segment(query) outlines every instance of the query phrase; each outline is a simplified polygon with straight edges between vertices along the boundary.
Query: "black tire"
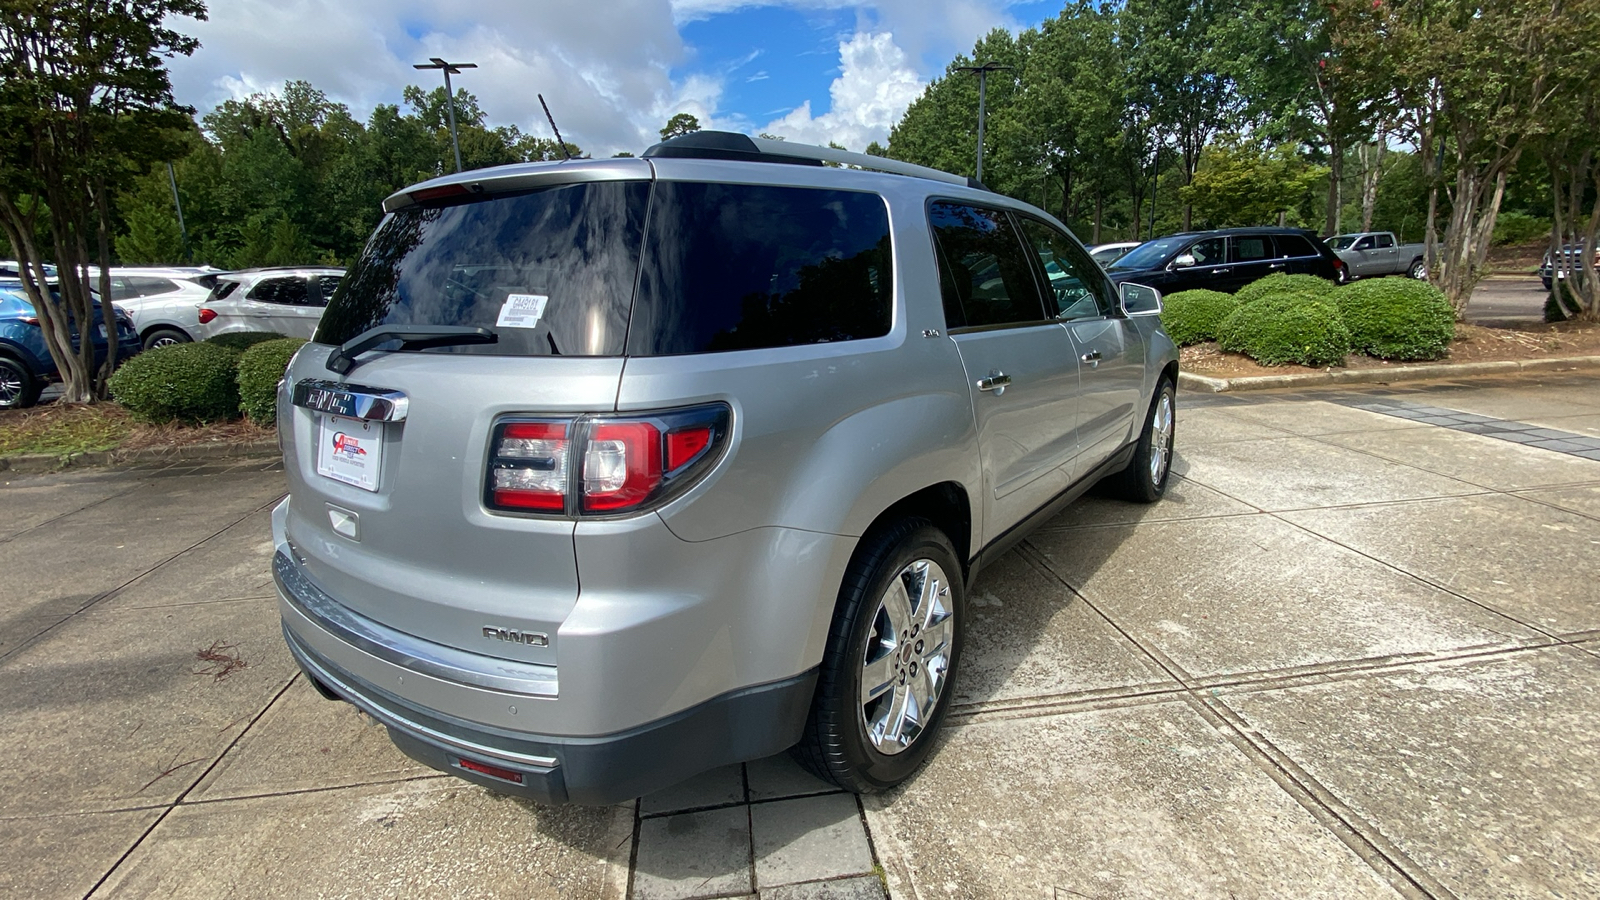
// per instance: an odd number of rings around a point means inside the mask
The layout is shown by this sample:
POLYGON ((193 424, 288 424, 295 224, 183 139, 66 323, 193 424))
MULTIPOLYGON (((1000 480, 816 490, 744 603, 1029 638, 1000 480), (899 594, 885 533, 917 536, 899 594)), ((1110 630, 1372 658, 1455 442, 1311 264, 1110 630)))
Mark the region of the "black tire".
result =
POLYGON ((1424 259, 1419 258, 1413 261, 1408 271, 1409 277, 1418 280, 1426 280, 1428 275, 1424 259))
POLYGON ((37 402, 43 387, 43 381, 34 375, 25 364, 8 357, 0 357, 0 409, 18 409, 31 407, 37 402))
POLYGON ((1118 478, 1117 493, 1126 500, 1142 503, 1153 503, 1163 496, 1170 480, 1172 448, 1175 429, 1175 388, 1170 380, 1163 377, 1154 396, 1132 459, 1118 478), (1158 418, 1164 418, 1164 427, 1158 427, 1158 418), (1161 454, 1158 466, 1157 453, 1161 454))
POLYGON ((871 793, 894 787, 912 775, 931 752, 952 699, 963 640, 965 609, 963 570, 947 535, 922 518, 908 518, 868 534, 859 545, 843 580, 813 702, 801 741, 790 751, 800 764, 816 775, 852 792, 871 793), (893 638, 898 650, 885 647, 885 599, 895 579, 917 587, 921 606, 907 611, 925 613, 929 608, 947 612, 943 618, 893 638), (902 715, 894 735, 869 734, 868 715, 891 711, 897 696, 912 696, 921 688, 929 689, 931 713, 918 723, 902 715), (891 675, 886 692, 864 705, 860 700, 870 652, 876 668, 891 675), (944 573, 943 587, 921 591, 916 567, 925 563, 920 576, 931 581, 937 577, 933 565, 944 573), (916 727, 902 748, 894 739, 906 727, 916 727), (936 689, 932 685, 940 664, 944 667, 936 689), (934 644, 928 635, 936 635, 944 650, 934 644))
POLYGON ((192 342, 192 338, 180 330, 172 328, 155 328, 146 333, 143 339, 143 350, 149 351, 159 347, 192 342))

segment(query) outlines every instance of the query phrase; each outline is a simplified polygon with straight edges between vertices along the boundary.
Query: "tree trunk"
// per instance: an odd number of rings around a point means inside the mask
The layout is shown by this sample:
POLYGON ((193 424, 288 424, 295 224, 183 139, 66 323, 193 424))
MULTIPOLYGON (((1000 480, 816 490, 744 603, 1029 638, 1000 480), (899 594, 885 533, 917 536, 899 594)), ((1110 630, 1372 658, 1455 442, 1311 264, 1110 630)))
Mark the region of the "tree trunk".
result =
POLYGON ((1386 153, 1386 130, 1380 127, 1376 135, 1377 141, 1370 144, 1363 143, 1358 149, 1362 181, 1361 196, 1362 218, 1361 231, 1367 232, 1372 230, 1376 202, 1384 157, 1386 153))
POLYGON ((1330 236, 1340 233, 1342 205, 1342 188, 1344 147, 1342 139, 1336 135, 1330 138, 1330 166, 1329 185, 1325 223, 1325 233, 1330 236))
POLYGON ((1103 191, 1097 186, 1095 190, 1095 207, 1092 230, 1092 243, 1098 245, 1101 241, 1101 227, 1103 212, 1103 191))

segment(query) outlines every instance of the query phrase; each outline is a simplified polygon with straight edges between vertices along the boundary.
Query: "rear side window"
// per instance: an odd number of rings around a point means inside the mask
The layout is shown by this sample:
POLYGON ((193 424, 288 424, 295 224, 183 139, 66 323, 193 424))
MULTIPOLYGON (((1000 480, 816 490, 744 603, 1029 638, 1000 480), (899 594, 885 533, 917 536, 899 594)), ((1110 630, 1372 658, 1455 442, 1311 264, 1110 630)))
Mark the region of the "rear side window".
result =
POLYGON ((1375 236, 1376 246, 1380 249, 1392 248, 1394 245, 1394 240, 1391 234, 1380 234, 1375 236))
POLYGON ((888 334, 892 321, 892 261, 886 204, 877 194, 808 188, 660 181, 656 190, 628 341, 629 355, 658 356, 779 347, 864 339, 888 334))
POLYGON ((1303 236, 1292 234, 1279 234, 1274 236, 1277 245, 1279 258, 1287 258, 1317 256, 1317 252, 1303 236))
POLYGON ((498 343, 439 348, 422 352, 528 356, 615 356, 622 355, 650 188, 645 181, 610 181, 553 186, 524 193, 408 207, 385 217, 355 265, 346 273, 321 320, 314 341, 336 345, 379 325, 439 325, 487 327, 499 333, 498 343))
POLYGON ((930 208, 930 220, 936 239, 947 328, 978 327, 1042 321, 1047 318, 1022 241, 1005 211, 952 202, 934 202, 930 208))

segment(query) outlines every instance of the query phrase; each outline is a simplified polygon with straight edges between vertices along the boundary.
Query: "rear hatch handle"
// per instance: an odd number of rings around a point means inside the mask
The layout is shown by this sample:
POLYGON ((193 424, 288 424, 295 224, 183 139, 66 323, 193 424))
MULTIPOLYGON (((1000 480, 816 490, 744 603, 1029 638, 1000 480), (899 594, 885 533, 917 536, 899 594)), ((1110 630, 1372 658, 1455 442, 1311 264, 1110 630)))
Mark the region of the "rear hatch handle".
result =
POLYGON ((498 343, 498 333, 485 327, 408 325, 383 325, 365 331, 340 345, 328 357, 325 363, 327 369, 341 375, 347 374, 360 364, 356 357, 362 353, 387 342, 397 340, 401 342, 400 350, 418 350, 444 346, 498 343))

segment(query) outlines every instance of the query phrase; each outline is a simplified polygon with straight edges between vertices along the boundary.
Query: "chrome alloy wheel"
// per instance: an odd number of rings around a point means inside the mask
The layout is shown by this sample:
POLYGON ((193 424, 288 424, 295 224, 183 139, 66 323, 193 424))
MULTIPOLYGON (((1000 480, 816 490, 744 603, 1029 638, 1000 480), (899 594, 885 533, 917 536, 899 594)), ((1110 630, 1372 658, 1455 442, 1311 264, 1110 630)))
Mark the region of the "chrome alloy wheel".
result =
POLYGON ((8 366, 0 366, 0 408, 8 408, 17 403, 24 390, 24 384, 21 375, 8 366))
POLYGON ((954 612, 950 583, 943 569, 933 560, 924 558, 911 561, 891 581, 874 614, 865 648, 860 695, 861 718, 867 737, 878 752, 895 756, 911 746, 931 720, 947 683, 953 650, 954 612))
POLYGON ((182 343, 179 339, 169 334, 163 334, 152 341, 147 349, 153 349, 163 347, 176 345, 182 343))
POLYGON ((1170 392, 1163 390, 1157 406, 1152 415, 1149 462, 1151 484, 1157 486, 1161 484, 1169 465, 1173 439, 1173 425, 1174 419, 1173 400, 1170 392))

